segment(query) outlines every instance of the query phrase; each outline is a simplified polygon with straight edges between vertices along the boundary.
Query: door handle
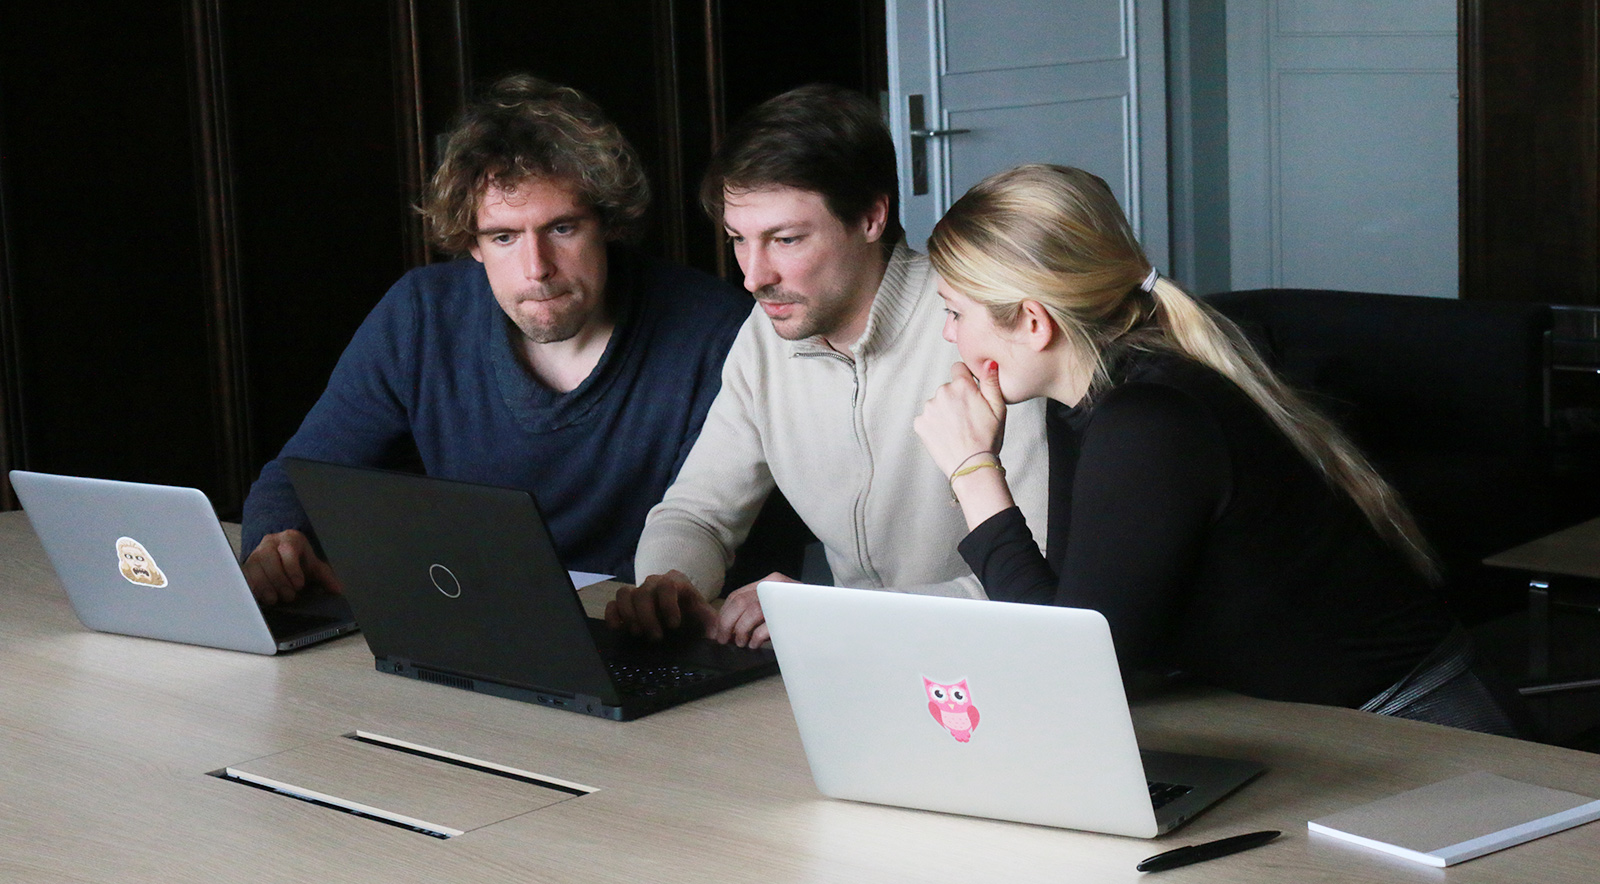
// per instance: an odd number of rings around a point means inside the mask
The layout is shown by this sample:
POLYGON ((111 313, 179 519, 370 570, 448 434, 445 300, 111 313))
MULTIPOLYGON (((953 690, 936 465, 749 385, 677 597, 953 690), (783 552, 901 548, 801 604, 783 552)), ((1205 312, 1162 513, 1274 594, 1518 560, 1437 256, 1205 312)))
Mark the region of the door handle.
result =
POLYGON ((927 128, 925 96, 920 94, 908 95, 908 111, 911 141, 912 191, 913 195, 926 195, 929 191, 927 161, 927 139, 970 133, 970 129, 961 128, 935 129, 927 128))

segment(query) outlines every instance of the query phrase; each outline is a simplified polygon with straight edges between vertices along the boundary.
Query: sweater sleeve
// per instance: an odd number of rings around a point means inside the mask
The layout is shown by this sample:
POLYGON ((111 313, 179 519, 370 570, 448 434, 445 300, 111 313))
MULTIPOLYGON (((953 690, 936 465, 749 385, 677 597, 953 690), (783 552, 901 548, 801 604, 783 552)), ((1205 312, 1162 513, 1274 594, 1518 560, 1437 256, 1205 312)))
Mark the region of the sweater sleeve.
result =
POLYGON ((674 478, 681 472, 688 457, 705 426, 710 410, 721 389, 721 377, 729 352, 743 325, 742 321, 730 321, 712 328, 712 339, 701 351, 701 363, 697 368, 704 381, 696 385, 693 398, 689 405, 689 423, 680 442, 672 473, 674 478))
POLYGON ((1163 385, 1131 383, 1109 391, 1084 428, 1069 500, 1051 499, 1053 512, 1067 511, 1065 548, 1053 554, 1059 573, 1039 553, 1018 510, 1000 512, 971 533, 961 546, 962 552, 992 598, 1095 609, 1106 615, 1123 665, 1136 668, 1158 662, 1162 644, 1174 626, 1182 596, 1196 575, 1209 526, 1227 501, 1232 474, 1227 447, 1215 420, 1204 407, 1181 391, 1163 385))
POLYGON ((751 322, 765 317, 757 316, 746 322, 724 364, 721 388, 710 405, 705 421, 676 478, 661 501, 649 512, 637 549, 634 574, 639 579, 673 570, 684 572, 701 593, 712 599, 720 592, 727 569, 775 484, 765 457, 760 432, 754 419, 759 361, 751 353, 754 347, 751 322))
POLYGON ((1042 555, 1019 507, 1013 506, 986 520, 971 531, 959 544, 959 551, 980 580, 989 600, 1044 604, 1053 603, 1058 582, 1056 574, 1042 555))
POLYGON ((407 397, 416 389, 416 293, 404 279, 387 294, 362 323, 333 369, 326 389, 276 458, 265 465, 249 493, 243 511, 242 555, 247 557, 265 535, 293 528, 309 532, 309 523, 280 460, 286 456, 375 467, 389 462, 410 437, 407 397))

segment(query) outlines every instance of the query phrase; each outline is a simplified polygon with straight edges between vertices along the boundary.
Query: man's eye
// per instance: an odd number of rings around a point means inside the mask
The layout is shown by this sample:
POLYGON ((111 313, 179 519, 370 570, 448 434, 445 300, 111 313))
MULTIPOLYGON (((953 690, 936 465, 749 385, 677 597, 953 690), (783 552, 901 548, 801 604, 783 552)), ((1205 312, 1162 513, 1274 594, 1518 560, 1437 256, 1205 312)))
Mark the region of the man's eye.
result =
POLYGON ((492 236, 491 238, 491 242, 502 245, 508 244, 512 242, 514 238, 514 235, 509 233, 500 233, 492 236))
POLYGON ((739 245, 744 243, 744 237, 740 236, 741 235, 728 234, 729 241, 734 244, 739 245))
POLYGON ((779 237, 775 238, 775 241, 783 245, 792 245, 800 241, 800 237, 794 236, 786 236, 784 237, 779 237))
POLYGON ((564 223, 553 226, 550 230, 553 234, 565 236, 576 232, 578 226, 574 223, 564 223))

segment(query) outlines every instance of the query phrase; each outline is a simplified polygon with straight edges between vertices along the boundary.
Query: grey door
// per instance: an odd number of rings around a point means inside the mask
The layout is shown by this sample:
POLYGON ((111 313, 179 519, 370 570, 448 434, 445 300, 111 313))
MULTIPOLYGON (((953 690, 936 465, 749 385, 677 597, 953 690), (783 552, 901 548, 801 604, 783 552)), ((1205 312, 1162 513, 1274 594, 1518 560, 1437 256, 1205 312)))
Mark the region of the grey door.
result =
POLYGON ((1456 0, 1231 0, 1227 3, 1229 160, 1233 289, 1274 286, 1341 289, 1454 297, 1458 294, 1458 205, 1456 0))
POLYGON ((903 213, 910 244, 921 249, 936 220, 966 189, 988 174, 1023 162, 1051 162, 1082 167, 1108 180, 1157 267, 1167 267, 1168 239, 1163 11, 1161 2, 1126 0, 888 0, 891 122, 900 159, 903 213))

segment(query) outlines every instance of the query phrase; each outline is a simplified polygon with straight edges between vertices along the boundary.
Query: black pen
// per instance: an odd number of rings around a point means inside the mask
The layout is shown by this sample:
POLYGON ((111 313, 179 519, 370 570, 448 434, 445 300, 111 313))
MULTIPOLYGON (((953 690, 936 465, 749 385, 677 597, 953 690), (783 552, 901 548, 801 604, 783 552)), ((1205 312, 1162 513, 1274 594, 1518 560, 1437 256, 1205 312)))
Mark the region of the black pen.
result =
POLYGON ((1264 845, 1280 835, 1278 830, 1267 830, 1240 835, 1202 844, 1182 847, 1152 856, 1137 864, 1136 870, 1143 872, 1162 871, 1225 856, 1264 845))

